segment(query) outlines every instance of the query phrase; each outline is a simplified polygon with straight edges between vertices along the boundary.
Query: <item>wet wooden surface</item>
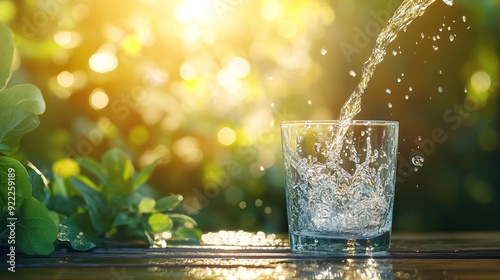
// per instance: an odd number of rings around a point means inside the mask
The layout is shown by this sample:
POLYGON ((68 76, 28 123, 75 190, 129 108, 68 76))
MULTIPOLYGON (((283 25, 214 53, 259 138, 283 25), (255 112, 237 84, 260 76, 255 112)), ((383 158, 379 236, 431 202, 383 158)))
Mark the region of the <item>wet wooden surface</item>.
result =
MULTIPOLYGON (((303 255, 290 252, 286 235, 265 235, 267 241, 252 245, 248 242, 236 241, 237 246, 227 244, 233 242, 206 241, 201 245, 170 246, 166 248, 153 248, 132 246, 96 249, 86 252, 71 251, 66 249, 60 249, 49 256, 33 256, 17 255, 15 273, 9 272, 7 264, 3 261, 0 265, 0 279, 96 279, 119 280, 162 279, 451 279, 500 279, 500 233, 455 233, 453 234, 393 234, 391 252, 387 256, 365 257, 349 257, 318 255, 303 255)), ((7 252, 2 250, 3 260, 7 252)))

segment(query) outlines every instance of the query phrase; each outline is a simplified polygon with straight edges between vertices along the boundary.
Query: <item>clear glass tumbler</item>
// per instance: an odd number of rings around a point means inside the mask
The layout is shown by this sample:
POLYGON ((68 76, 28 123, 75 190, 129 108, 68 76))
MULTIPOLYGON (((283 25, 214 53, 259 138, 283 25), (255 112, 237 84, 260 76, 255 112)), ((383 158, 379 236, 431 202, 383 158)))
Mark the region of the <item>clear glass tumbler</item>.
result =
POLYGON ((288 221, 291 249, 295 252, 310 252, 352 255, 362 255, 385 254, 389 250, 392 225, 393 204, 395 188, 398 136, 399 123, 392 121, 333 121, 291 121, 282 123, 282 144, 285 172, 288 221))

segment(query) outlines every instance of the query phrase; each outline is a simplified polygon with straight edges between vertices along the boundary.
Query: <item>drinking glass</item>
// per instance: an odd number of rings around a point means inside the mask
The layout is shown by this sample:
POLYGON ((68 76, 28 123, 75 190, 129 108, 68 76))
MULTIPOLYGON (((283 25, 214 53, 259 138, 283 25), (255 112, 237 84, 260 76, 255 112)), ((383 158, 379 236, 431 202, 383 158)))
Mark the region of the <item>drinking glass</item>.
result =
POLYGON ((390 245, 395 188, 398 136, 398 122, 392 121, 366 120, 344 121, 330 120, 332 121, 291 121, 283 122, 281 127, 283 156, 286 182, 287 211, 291 250, 300 253, 310 252, 349 255, 365 255, 384 254, 388 252, 390 245))

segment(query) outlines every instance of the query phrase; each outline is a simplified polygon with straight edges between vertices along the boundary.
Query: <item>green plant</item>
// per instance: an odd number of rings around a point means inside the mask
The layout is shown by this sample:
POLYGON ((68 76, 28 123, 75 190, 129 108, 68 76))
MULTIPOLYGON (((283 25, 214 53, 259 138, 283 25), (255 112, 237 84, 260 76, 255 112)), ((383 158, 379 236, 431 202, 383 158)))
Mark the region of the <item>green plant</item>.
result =
POLYGON ((14 49, 14 44, 9 29, 0 23, 0 229, 0 246, 6 246, 13 252, 19 250, 26 254, 51 254, 58 243, 69 243, 74 250, 87 250, 95 247, 106 240, 141 239, 154 243, 156 234, 163 233, 163 239, 176 240, 198 240, 201 233, 192 217, 172 212, 182 202, 182 196, 174 195, 155 200, 147 191, 146 183, 158 161, 154 162, 137 172, 125 152, 119 149, 112 149, 103 155, 101 162, 85 156, 76 160, 63 159, 53 164, 54 174, 51 183, 30 163, 26 167, 17 160, 10 157, 18 150, 21 137, 35 129, 39 124, 38 116, 46 111, 42 94, 36 86, 27 84, 6 88, 9 79, 14 49), (90 178, 80 173, 80 167, 85 168, 98 183, 94 183, 90 178))
POLYGON ((104 240, 121 240, 140 239, 154 243, 154 236, 161 233, 166 234, 169 240, 198 240, 201 235, 196 223, 191 217, 181 214, 171 212, 182 202, 182 196, 178 195, 167 196, 156 200, 148 194, 147 187, 144 183, 148 180, 159 160, 155 161, 136 173, 134 167, 124 151, 114 148, 105 153, 99 162, 92 158, 86 157, 77 158, 77 162, 69 159, 54 163, 54 179, 51 185, 53 192, 53 203, 49 203, 49 207, 66 215, 60 222, 58 240, 63 241, 69 241, 73 248, 79 250, 86 250, 94 247, 104 240), (98 183, 94 183, 89 177, 80 174, 80 166, 89 171, 98 183))
POLYGON ((55 249, 52 243, 56 240, 57 230, 54 214, 50 212, 45 205, 36 198, 40 193, 38 186, 33 194, 32 181, 37 180, 37 173, 30 172, 18 161, 9 157, 18 150, 21 137, 33 130, 39 125, 38 115, 45 111, 45 104, 40 91, 36 86, 27 84, 6 88, 10 75, 10 71, 14 50, 14 44, 10 32, 5 26, 0 24, 0 167, 0 228, 5 230, 0 233, 1 240, 9 246, 13 246, 26 254, 49 254, 55 249))

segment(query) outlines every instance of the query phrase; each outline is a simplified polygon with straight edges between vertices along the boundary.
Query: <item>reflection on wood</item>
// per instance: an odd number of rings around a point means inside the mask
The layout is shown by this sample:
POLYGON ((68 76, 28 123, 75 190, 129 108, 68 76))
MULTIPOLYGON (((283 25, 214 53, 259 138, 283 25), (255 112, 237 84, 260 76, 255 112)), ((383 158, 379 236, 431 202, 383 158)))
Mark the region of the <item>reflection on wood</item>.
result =
MULTIPOLYGON (((255 237, 259 236, 261 241, 271 236, 282 241, 278 244, 253 244, 232 246, 225 244, 181 245, 165 248, 128 247, 110 248, 102 248, 87 252, 79 252, 60 249, 48 257, 18 255, 15 274, 8 271, 5 263, 0 264, 0 274, 2 279, 111 279, 116 280, 131 279, 497 279, 500 274, 500 233, 422 234, 396 234, 393 239, 391 252, 388 256, 359 257, 295 254, 290 252, 285 235, 255 234, 239 232, 240 236, 255 237)), ((222 232, 224 236, 234 236, 234 232, 222 232)))

